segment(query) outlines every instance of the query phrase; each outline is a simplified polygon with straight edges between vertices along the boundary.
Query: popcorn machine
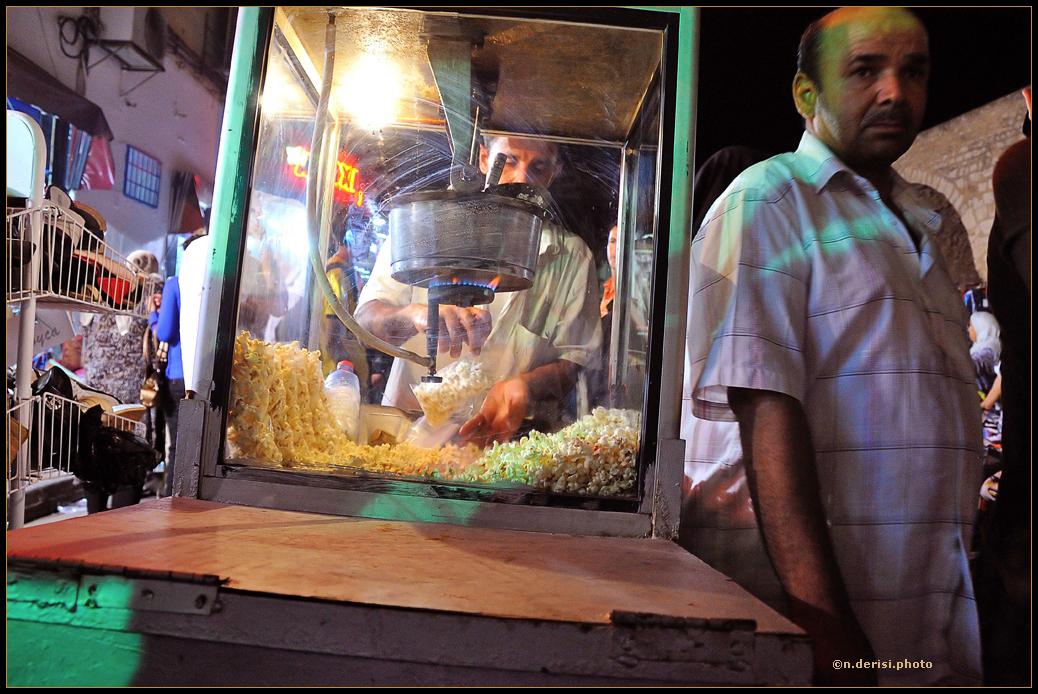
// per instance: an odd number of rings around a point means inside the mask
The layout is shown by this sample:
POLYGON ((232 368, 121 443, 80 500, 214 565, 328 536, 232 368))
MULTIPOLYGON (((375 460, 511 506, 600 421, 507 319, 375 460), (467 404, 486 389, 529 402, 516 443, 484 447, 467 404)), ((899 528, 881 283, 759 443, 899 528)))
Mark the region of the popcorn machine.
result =
POLYGON ((460 522, 496 527, 632 536, 674 536, 677 527, 683 447, 678 430, 680 376, 688 257, 689 158, 692 116, 691 34, 678 31, 680 13, 625 9, 457 10, 291 7, 263 11, 254 55, 235 56, 211 232, 212 242, 196 360, 198 398, 185 402, 174 490, 200 499, 342 515, 460 522), (362 381, 361 434, 353 441, 338 428, 321 383, 342 358, 349 358, 362 381))

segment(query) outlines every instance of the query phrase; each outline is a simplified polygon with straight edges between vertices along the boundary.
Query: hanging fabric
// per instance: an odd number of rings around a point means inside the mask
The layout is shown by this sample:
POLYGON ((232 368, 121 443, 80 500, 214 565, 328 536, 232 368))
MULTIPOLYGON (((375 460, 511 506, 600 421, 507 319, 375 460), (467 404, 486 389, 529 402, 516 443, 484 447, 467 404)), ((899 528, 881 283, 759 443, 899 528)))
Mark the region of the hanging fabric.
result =
POLYGON ((114 188, 115 178, 115 169, 114 160, 107 140, 95 136, 91 141, 80 183, 80 188, 90 190, 110 190, 114 188))

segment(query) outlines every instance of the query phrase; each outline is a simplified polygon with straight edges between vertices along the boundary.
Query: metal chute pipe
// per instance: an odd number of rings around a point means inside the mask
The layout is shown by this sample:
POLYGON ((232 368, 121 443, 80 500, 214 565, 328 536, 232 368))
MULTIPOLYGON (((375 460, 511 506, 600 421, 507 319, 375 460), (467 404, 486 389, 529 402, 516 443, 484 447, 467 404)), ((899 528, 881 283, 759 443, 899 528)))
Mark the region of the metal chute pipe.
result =
POLYGON ((429 368, 435 364, 434 357, 420 355, 393 345, 375 336, 362 327, 340 302, 326 276, 319 248, 320 227, 319 214, 319 193, 322 177, 318 173, 321 169, 318 160, 321 156, 328 116, 328 108, 334 71, 335 39, 335 16, 329 13, 326 34, 325 61, 311 147, 310 174, 307 178, 306 193, 306 208, 309 243, 309 257, 317 284, 334 313, 353 334, 365 345, 395 357, 405 359, 429 368))

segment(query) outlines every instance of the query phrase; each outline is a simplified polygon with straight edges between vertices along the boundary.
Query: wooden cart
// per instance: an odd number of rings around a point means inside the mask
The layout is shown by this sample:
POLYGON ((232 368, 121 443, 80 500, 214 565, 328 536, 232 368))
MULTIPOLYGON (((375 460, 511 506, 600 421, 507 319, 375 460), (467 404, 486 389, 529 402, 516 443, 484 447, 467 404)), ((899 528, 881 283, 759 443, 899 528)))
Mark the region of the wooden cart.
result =
POLYGON ((804 632, 672 542, 652 539, 576 536, 460 527, 447 524, 368 520, 236 506, 174 497, 8 533, 8 685, 171 686, 399 685, 598 686, 739 684, 744 685, 809 685, 812 649, 804 632))

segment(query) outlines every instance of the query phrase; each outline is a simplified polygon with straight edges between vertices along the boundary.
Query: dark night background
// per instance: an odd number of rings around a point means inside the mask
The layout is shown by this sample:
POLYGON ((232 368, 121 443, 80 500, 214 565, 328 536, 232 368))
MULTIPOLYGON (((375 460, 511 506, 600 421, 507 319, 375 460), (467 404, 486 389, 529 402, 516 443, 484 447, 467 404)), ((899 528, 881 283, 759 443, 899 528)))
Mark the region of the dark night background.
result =
MULTIPOLYGON (((798 8, 707 7, 701 9, 699 84, 696 142, 696 168, 711 154, 728 145, 746 145, 772 154, 795 149, 804 128, 792 102, 791 87, 800 36, 808 24, 833 8, 822 7, 798 8)), ((1032 9, 1028 7, 958 8, 914 8, 929 31, 932 66, 927 113, 922 126, 924 130, 1024 88, 1031 82, 1031 43, 1032 9)), ((1022 96, 1020 100, 1021 123, 1025 112, 1022 96)))

